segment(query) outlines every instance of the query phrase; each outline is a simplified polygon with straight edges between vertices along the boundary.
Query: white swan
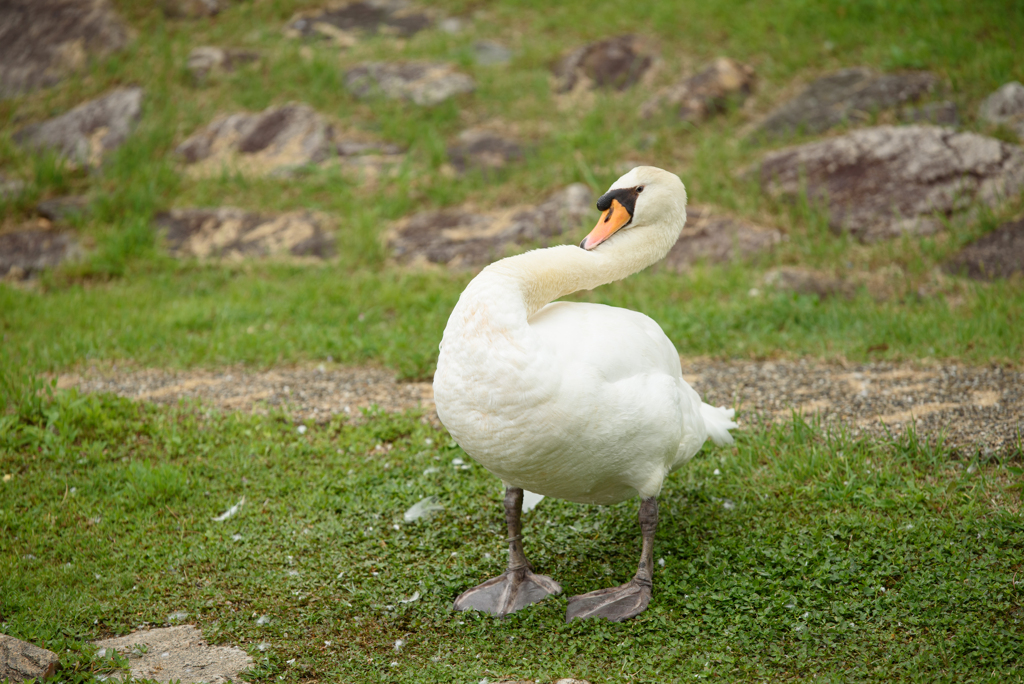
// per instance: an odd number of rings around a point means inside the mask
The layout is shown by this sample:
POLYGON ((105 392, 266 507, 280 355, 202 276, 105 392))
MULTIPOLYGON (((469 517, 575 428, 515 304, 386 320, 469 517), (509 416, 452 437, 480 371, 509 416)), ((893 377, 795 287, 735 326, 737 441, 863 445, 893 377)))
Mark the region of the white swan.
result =
POLYGON ((586 303, 549 302, 571 293, 621 279, 662 259, 678 239, 685 222, 686 190, 677 175, 652 167, 637 167, 617 180, 596 204, 603 217, 579 246, 557 246, 503 259, 485 268, 464 290, 444 331, 433 387, 438 415, 457 443, 472 457, 505 483, 510 555, 508 571, 462 594, 455 602, 456 610, 476 609, 502 616, 562 590, 553 579, 533 573, 521 547, 520 523, 523 489, 579 503, 612 504, 639 495, 643 551, 636 576, 626 585, 570 598, 566 619, 593 617, 622 621, 643 612, 651 597, 654 531, 657 523, 657 497, 667 474, 691 459, 709 436, 718 444, 731 443, 732 410, 708 406, 683 379, 678 354, 659 326, 647 316, 630 310, 586 303))

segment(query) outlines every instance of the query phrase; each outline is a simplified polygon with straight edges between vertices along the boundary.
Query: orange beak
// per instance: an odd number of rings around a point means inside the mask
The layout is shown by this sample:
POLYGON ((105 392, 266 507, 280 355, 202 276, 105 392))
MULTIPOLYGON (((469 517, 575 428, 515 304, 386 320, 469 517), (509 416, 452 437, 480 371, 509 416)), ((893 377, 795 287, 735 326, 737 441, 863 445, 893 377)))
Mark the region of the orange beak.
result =
POLYGON ((601 218, 595 227, 580 244, 582 248, 589 251, 605 241, 621 228, 630 222, 632 217, 629 212, 617 199, 613 199, 608 210, 603 213, 601 218))

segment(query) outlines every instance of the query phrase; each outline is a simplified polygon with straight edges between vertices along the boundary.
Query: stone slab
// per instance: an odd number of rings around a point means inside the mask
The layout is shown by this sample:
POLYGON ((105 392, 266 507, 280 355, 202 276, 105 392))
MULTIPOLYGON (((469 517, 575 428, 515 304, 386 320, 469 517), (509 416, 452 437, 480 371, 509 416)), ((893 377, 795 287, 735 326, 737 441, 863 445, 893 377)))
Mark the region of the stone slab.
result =
POLYGON ((13 97, 56 84, 68 75, 84 68, 89 58, 105 56, 123 48, 129 42, 130 32, 106 0, 4 0, 0 5, 0 99, 13 97))
POLYGON ((632 35, 619 35, 579 47, 566 54, 554 65, 553 72, 556 79, 556 91, 562 93, 571 91, 579 87, 586 89, 603 88, 623 90, 637 84, 653 65, 654 59, 640 38, 632 35))
POLYGON ((830 227, 837 232, 847 230, 865 242, 906 234, 932 234, 942 229, 942 217, 949 217, 977 202, 994 207, 1024 190, 1024 148, 978 134, 940 127, 915 125, 902 127, 884 126, 858 130, 842 136, 779 150, 766 155, 759 168, 763 190, 776 197, 799 198, 805 191, 812 202, 822 204, 828 211, 830 227))
POLYGON ((767 115, 755 128, 755 135, 778 137, 799 133, 819 133, 844 122, 858 123, 868 121, 873 112, 888 109, 918 100, 934 90, 938 84, 938 78, 932 73, 924 71, 880 74, 863 66, 841 70, 825 75, 810 83, 802 92, 767 115))
POLYGON ((138 87, 116 89, 101 97, 82 104, 61 115, 43 122, 27 126, 14 133, 13 139, 15 143, 25 148, 38 151, 52 150, 60 157, 76 165, 98 166, 108 154, 122 145, 134 129, 141 115, 143 90, 138 87))
POLYGON ((38 274, 46 269, 55 267, 67 260, 81 255, 81 247, 73 234, 50 229, 34 227, 0 233, 0 278, 15 280, 22 280, 38 274))
POLYGON ((778 229, 763 227, 729 215, 707 206, 689 205, 687 209, 687 222, 678 240, 665 259, 662 267, 679 272, 684 271, 700 260, 716 263, 729 262, 750 257, 769 250, 784 238, 778 229))
POLYGON ((1016 221, 1007 223, 967 245, 948 260, 944 266, 946 271, 954 275, 963 274, 975 280, 988 280, 1003 279, 1024 274, 1024 218, 1016 221))
POLYGON ((314 212, 302 211, 279 214, 266 214, 229 207, 214 208, 181 208, 155 214, 154 224, 163 234, 172 256, 235 260, 251 257, 265 257, 287 255, 305 257, 327 258, 335 254, 335 240, 328 218, 314 212))
POLYGON ((42 679, 52 677, 55 673, 59 665, 59 657, 53 652, 9 636, 0 634, 0 681, 21 682, 28 679, 42 679))
POLYGON ((641 116, 648 117, 664 108, 674 108, 680 119, 695 122, 699 122, 726 111, 730 104, 739 105, 752 94, 755 84, 754 68, 726 57, 719 57, 696 73, 674 85, 662 90, 642 105, 640 110, 641 116))
POLYGON ((460 94, 472 93, 475 88, 475 81, 469 76, 456 70, 454 65, 443 62, 421 61, 373 62, 360 64, 348 70, 344 77, 345 87, 357 97, 365 99, 376 97, 397 100, 406 100, 422 106, 433 106, 460 94))
POLYGON ((200 631, 191 624, 131 633, 133 634, 94 642, 101 649, 114 649, 129 659, 132 676, 168 683, 177 681, 183 684, 223 684, 242 681, 240 674, 255 664, 250 656, 237 647, 211 646, 203 639, 200 631))

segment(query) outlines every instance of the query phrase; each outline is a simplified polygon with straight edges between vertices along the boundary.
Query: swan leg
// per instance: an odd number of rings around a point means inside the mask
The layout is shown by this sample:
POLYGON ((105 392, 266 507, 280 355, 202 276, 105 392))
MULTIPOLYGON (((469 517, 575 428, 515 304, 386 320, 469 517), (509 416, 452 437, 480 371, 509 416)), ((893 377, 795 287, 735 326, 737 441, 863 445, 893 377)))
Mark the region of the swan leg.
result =
POLYGON ((642 535, 642 553, 637 572, 631 581, 621 586, 598 590, 569 598, 566 616, 566 622, 594 617, 607 619, 613 622, 621 622, 636 616, 646 609, 651 599, 653 579, 653 550, 654 538, 658 520, 658 505, 655 496, 642 501, 639 514, 639 519, 642 535))
POLYGON ((507 487, 504 501, 509 537, 509 567, 504 573, 462 593, 454 602, 454 610, 478 610, 502 617, 541 600, 546 596, 561 593, 561 586, 549 577, 535 574, 522 549, 521 516, 523 489, 507 487))

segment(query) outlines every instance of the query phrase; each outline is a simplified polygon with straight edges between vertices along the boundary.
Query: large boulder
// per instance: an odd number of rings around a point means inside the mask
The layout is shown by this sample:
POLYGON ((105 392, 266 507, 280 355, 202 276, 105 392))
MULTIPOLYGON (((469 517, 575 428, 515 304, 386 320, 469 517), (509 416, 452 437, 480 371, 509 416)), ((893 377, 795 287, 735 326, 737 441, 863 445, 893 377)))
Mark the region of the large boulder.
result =
POLYGON ((665 267, 681 273, 701 259, 713 263, 730 262, 750 257, 769 250, 782 240, 782 234, 776 229, 762 227, 718 211, 707 206, 689 205, 687 209, 687 222, 680 236, 663 263, 665 267))
POLYGON ((375 62, 360 64, 348 70, 344 77, 345 87, 356 96, 364 99, 380 96, 390 99, 406 100, 422 106, 436 105, 458 94, 469 93, 475 89, 475 82, 471 77, 456 70, 452 64, 442 62, 410 61, 406 62, 375 62))
POLYGON ((643 104, 640 111, 642 116, 649 117, 662 108, 673 107, 681 120, 698 122, 725 111, 730 104, 740 104, 754 91, 754 70, 750 67, 725 57, 719 57, 695 74, 660 92, 643 104))
POLYGON ((60 157, 76 165, 98 166, 108 154, 122 145, 133 130, 141 115, 143 90, 137 86, 117 89, 100 98, 82 104, 64 114, 41 123, 30 125, 14 133, 13 140, 20 146, 37 151, 52 150, 60 157))
POLYGON ((946 262, 945 270, 953 274, 963 274, 977 280, 991 280, 1010 277, 1019 274, 1024 274, 1024 219, 1007 223, 967 245, 946 262))
POLYGON ((163 234, 172 256, 237 260, 249 257, 265 257, 286 255, 325 258, 335 254, 335 238, 328 219, 316 213, 300 211, 274 215, 247 211, 230 207, 215 208, 182 208, 158 213, 154 218, 155 226, 163 234))
POLYGON ((90 56, 103 56, 122 49, 129 40, 129 30, 111 8, 108 0, 4 0, 0 5, 0 98, 7 98, 55 84, 70 73, 80 70, 90 56))
POLYGON ((933 126, 882 126, 855 131, 836 138, 778 150, 767 155, 760 165, 760 180, 765 191, 776 197, 796 198, 806 192, 812 202, 825 204, 831 228, 837 232, 847 230, 865 242, 904 234, 930 234, 942 229, 942 220, 978 201, 992 207, 1024 190, 1024 148, 981 135, 933 126))
POLYGON ((383 165, 383 157, 396 158, 400 150, 394 146, 372 140, 369 136, 355 133, 343 134, 325 118, 308 105, 300 103, 290 103, 283 106, 270 107, 259 113, 236 113, 219 117, 181 143, 175 151, 197 176, 213 174, 227 168, 252 176, 275 174, 279 175, 297 167, 320 163, 331 158, 338 158, 345 161, 371 157, 383 165))
POLYGON ((565 55, 556 63, 553 70, 556 80, 556 91, 561 92, 572 91, 578 87, 586 89, 607 88, 622 90, 637 84, 653 65, 653 58, 640 39, 631 35, 620 35, 578 47, 565 55))
POLYGON ((818 133, 844 122, 868 121, 872 113, 921 99, 938 85, 938 78, 930 72, 914 72, 879 74, 867 68, 849 68, 832 73, 815 80, 797 96, 778 107, 757 125, 754 134, 769 137, 778 137, 799 132, 818 133))
POLYGON ((21 682, 28 679, 43 679, 53 676, 59 664, 59 657, 53 652, 0 633, 0 681, 21 682))
POLYGON ((360 37, 380 34, 401 37, 409 37, 429 27, 432 22, 428 14, 399 0, 361 0, 353 2, 332 3, 320 9, 305 11, 294 16, 287 26, 286 33, 292 37, 323 37, 331 39, 345 47, 355 44, 360 37))
POLYGON ((589 218, 597 218, 593 206, 593 194, 586 185, 576 183, 554 193, 539 205, 486 212, 479 212, 466 209, 448 209, 422 212, 398 222, 389 235, 388 244, 398 262, 443 264, 453 268, 482 266, 524 245, 537 243, 546 245, 555 242, 565 242, 569 233, 570 242, 581 236, 574 233, 589 218))
POLYGON ((979 107, 979 118, 988 123, 995 125, 1001 125, 1011 128, 1024 141, 1024 84, 1014 81, 1005 84, 985 99, 979 107))

